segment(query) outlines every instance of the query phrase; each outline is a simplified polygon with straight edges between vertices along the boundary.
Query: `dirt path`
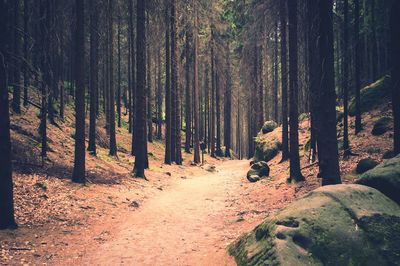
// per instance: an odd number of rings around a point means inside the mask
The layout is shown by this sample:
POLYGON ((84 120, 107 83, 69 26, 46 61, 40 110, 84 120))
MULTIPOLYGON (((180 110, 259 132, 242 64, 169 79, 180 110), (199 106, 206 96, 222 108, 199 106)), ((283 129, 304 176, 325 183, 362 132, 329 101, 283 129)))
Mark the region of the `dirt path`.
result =
POLYGON ((240 195, 239 190, 248 165, 248 161, 227 161, 218 166, 217 172, 199 176, 188 177, 180 180, 175 184, 165 190, 157 197, 149 200, 136 211, 125 217, 118 217, 115 230, 116 234, 93 253, 87 254, 81 262, 85 264, 98 265, 118 265, 122 264, 131 265, 234 265, 234 261, 226 253, 226 247, 234 238, 237 234, 232 227, 229 231, 229 225, 239 221, 234 220, 235 213, 232 204, 240 195))

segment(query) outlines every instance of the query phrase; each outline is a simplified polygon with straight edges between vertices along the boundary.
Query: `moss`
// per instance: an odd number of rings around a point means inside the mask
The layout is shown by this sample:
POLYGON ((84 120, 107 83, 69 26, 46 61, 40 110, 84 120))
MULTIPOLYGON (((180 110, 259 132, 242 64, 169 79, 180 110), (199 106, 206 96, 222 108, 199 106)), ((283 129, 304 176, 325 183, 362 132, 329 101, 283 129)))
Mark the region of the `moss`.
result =
POLYGON ((238 265, 395 265, 399 262, 400 228, 400 207, 378 191, 374 189, 358 185, 337 185, 323 187, 312 192, 288 206, 275 216, 268 219, 258 226, 251 232, 244 235, 229 247, 229 253, 234 256, 238 265), (394 222, 397 226, 391 226, 394 222))
MULTIPOLYGON (((360 94, 361 104, 361 112, 363 113, 372 110, 376 107, 383 103, 387 102, 387 100, 390 96, 390 76, 385 76, 361 90, 360 94)), ((349 115, 354 116, 356 112, 356 105, 354 97, 350 102, 349 107, 349 115)))
POLYGON ((367 172, 360 176, 356 183, 375 188, 399 204, 400 204, 400 155, 379 165, 373 169, 367 172))
POLYGON ((255 161, 263 161, 267 162, 274 158, 277 155, 281 145, 281 143, 275 140, 276 141, 266 142, 256 143, 256 148, 254 157, 255 161))
POLYGON ((274 121, 270 120, 272 121, 266 121, 263 126, 261 130, 262 133, 265 134, 272 132, 272 131, 278 127, 278 124, 274 121))

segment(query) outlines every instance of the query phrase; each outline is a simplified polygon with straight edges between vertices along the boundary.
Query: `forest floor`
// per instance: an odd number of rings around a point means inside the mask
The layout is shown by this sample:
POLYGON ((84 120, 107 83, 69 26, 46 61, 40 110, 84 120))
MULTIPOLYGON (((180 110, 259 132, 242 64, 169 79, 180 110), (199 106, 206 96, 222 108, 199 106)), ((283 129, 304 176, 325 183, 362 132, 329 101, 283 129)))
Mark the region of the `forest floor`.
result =
MULTIPOLYGON (((191 166, 192 154, 184 154, 184 166, 163 165, 163 147, 160 141, 149 144, 150 169, 147 173, 148 181, 132 178, 131 173, 134 159, 129 153, 130 137, 125 124, 117 132, 119 157, 108 157, 104 130, 100 124, 98 140, 100 144, 97 157, 87 155, 88 184, 84 185, 73 184, 69 181, 73 160, 73 118, 71 110, 63 123, 49 127, 50 152, 43 168, 39 158, 40 148, 37 130, 38 120, 36 110, 27 109, 22 116, 12 115, 12 134, 14 161, 15 204, 17 221, 20 226, 18 230, 0 232, 0 265, 11 265, 232 265, 236 264, 227 254, 226 247, 238 237, 300 196, 320 186, 320 181, 317 177, 317 166, 309 163, 305 150, 301 151, 303 171, 306 181, 298 184, 287 184, 288 162, 280 163, 280 154, 269 162, 271 169, 270 177, 257 183, 249 183, 245 177, 250 162, 206 157, 206 163, 201 166, 191 166)), ((344 183, 350 183, 355 179, 354 168, 359 160, 368 157, 381 161, 382 154, 391 147, 391 132, 377 138, 370 134, 373 122, 383 115, 390 115, 389 105, 364 115, 364 131, 358 136, 350 135, 353 151, 358 154, 340 162, 344 183)), ((308 137, 308 121, 303 121, 300 126, 300 144, 304 145, 308 137)))

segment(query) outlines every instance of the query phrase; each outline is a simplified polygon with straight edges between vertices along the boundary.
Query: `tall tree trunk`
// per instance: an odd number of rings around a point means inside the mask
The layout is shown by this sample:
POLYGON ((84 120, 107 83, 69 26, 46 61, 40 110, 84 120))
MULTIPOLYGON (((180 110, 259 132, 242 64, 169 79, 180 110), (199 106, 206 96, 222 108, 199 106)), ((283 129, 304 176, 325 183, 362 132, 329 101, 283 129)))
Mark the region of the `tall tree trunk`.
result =
POLYGON ((20 73, 21 61, 20 63, 21 52, 20 45, 21 41, 21 37, 19 33, 20 27, 20 0, 14 0, 14 7, 13 5, 14 11, 14 17, 13 15, 14 23, 13 27, 14 29, 13 45, 14 53, 14 58, 13 62, 14 64, 13 68, 14 72, 13 85, 13 93, 12 108, 15 113, 20 114, 21 112, 20 102, 21 94, 21 77, 20 73))
POLYGON ((165 66, 166 75, 165 82, 165 109, 166 121, 165 144, 165 164, 171 164, 172 160, 172 121, 171 117, 172 113, 171 108, 172 110, 171 91, 171 85, 170 81, 171 74, 170 70, 171 62, 171 58, 170 54, 171 50, 170 43, 170 9, 169 0, 165 0, 165 22, 166 26, 165 39, 165 54, 166 59, 165 66))
POLYGON ((194 78, 193 99, 193 103, 194 109, 193 113, 194 117, 194 144, 193 142, 194 148, 194 163, 200 163, 200 133, 199 110, 199 103, 198 105, 199 97, 199 79, 198 56, 198 15, 196 7, 195 9, 195 24, 194 29, 195 27, 194 34, 194 56, 193 60, 194 68, 194 78))
POLYGON ((136 104, 136 124, 134 130, 134 134, 137 142, 134 172, 135 176, 141 178, 145 178, 144 170, 148 161, 146 148, 147 144, 146 127, 146 28, 146 0, 138 0, 137 3, 137 40, 136 38, 137 47, 136 51, 137 55, 136 59, 137 63, 136 69, 137 73, 137 82, 136 95, 137 99, 136 104))
POLYGON ((176 0, 171 0, 171 87, 172 95, 171 93, 172 107, 172 132, 174 141, 171 146, 174 153, 172 157, 177 164, 182 165, 181 146, 181 111, 180 104, 181 100, 180 93, 178 78, 178 47, 177 43, 178 39, 177 34, 177 17, 176 6, 177 8, 176 0))
POLYGON ((278 76, 278 22, 276 22, 275 27, 275 40, 274 49, 274 75, 273 100, 273 117, 274 121, 279 122, 278 117, 278 81, 279 83, 278 76))
POLYGON ((98 92, 98 45, 99 41, 98 30, 98 8, 96 0, 90 0, 89 5, 90 3, 90 116, 89 135, 89 139, 88 150, 92 155, 96 156, 96 115, 97 111, 96 100, 98 92))
POLYGON ((356 105, 355 126, 355 134, 358 134, 362 130, 361 113, 361 100, 360 96, 361 84, 360 76, 361 62, 361 54, 360 50, 361 46, 360 39, 360 28, 359 24, 360 18, 360 9, 359 0, 354 0, 355 8, 354 13, 355 19, 354 25, 355 47, 355 101, 356 105))
MULTIPOLYGON (((185 55, 186 59, 185 68, 185 122, 186 126, 185 131, 185 151, 186 153, 190 153, 191 138, 191 123, 192 125, 191 118, 192 111, 191 108, 191 100, 190 85, 191 81, 190 74, 191 59, 190 44, 190 37, 189 30, 186 30, 186 34, 185 55)), ((195 109, 194 112, 196 112, 195 109)))
MULTIPOLYGON (((227 157, 231 157, 231 116, 232 93, 231 71, 230 66, 230 48, 228 43, 226 50, 226 61, 227 63, 225 73, 226 79, 224 99, 224 138, 225 152, 224 156, 227 157)), ((261 96, 259 99, 262 105, 262 99, 263 99, 262 95, 261 96)), ((261 117, 263 116, 263 112, 261 107, 261 117)), ((264 86, 260 85, 260 89, 261 88, 264 86)), ((261 92, 261 93, 262 94, 262 89, 261 92)))
POLYGON ((319 0, 319 7, 320 22, 319 33, 320 37, 319 44, 319 48, 321 58, 320 62, 321 80, 319 103, 317 108, 320 112, 318 126, 317 138, 320 175, 322 178, 322 185, 329 185, 341 183, 338 159, 338 151, 336 131, 336 114, 335 105, 336 99, 334 79, 334 60, 333 37, 333 23, 332 0, 319 0))
POLYGON ((29 29, 30 15, 30 9, 29 2, 28 0, 24 0, 24 44, 23 48, 24 52, 24 59, 25 61, 23 69, 24 69, 24 87, 23 104, 25 107, 28 106, 28 102, 29 98, 28 92, 29 82, 30 84, 29 77, 30 74, 29 67, 30 58, 29 53, 29 45, 30 41, 29 40, 30 33, 29 29))
POLYGON ((289 92, 290 114, 290 160, 290 175, 289 179, 292 181, 300 181, 305 180, 301 173, 300 166, 299 150, 298 127, 298 53, 297 40, 298 42, 297 33, 297 0, 291 0, 287 2, 288 6, 289 30, 289 78, 290 88, 289 92))
POLYGON ((12 173, 11 154, 10 127, 8 89, 6 67, 6 60, 5 55, 8 55, 7 46, 7 42, 10 36, 9 27, 7 19, 7 12, 9 12, 9 8, 7 5, 11 1, 0 0, 0 31, 2 34, 2 38, 0 38, 0 129, 0 140, 1 138, 0 147, 0 226, 0 230, 5 229, 16 228, 14 216, 13 189, 12 173))
POLYGON ((211 156, 214 157, 216 156, 215 151, 215 100, 214 102, 215 98, 216 85, 215 72, 214 49, 213 30, 213 29, 211 31, 211 83, 212 86, 211 91, 211 97, 210 95, 211 107, 210 113, 211 119, 210 117, 211 125, 211 132, 210 136, 211 140, 211 156))
POLYGON ((118 119, 117 123, 119 128, 121 127, 121 18, 119 14, 118 16, 117 41, 118 61, 118 78, 117 97, 117 111, 118 119))
POLYGON ((349 94, 348 83, 349 85, 348 77, 349 67, 350 51, 348 45, 349 45, 348 26, 348 19, 349 13, 348 0, 344 0, 344 4, 343 11, 344 15, 343 28, 344 47, 343 48, 343 75, 342 80, 343 96, 344 114, 343 121, 344 119, 343 128, 343 142, 344 156, 346 157, 351 154, 349 143, 348 122, 348 100, 349 94))
POLYGON ((391 67, 392 89, 392 104, 394 120, 394 154, 400 154, 400 37, 400 26, 400 1, 392 0, 391 17, 390 22, 391 52, 391 67))
POLYGON ((281 34, 281 87, 282 109, 282 157, 281 162, 286 161, 289 157, 289 151, 288 128, 288 91, 287 93, 288 87, 287 59, 287 42, 286 44, 287 36, 286 26, 287 22, 286 18, 287 18, 286 6, 287 1, 279 1, 280 7, 280 12, 281 34))
POLYGON ((110 86, 109 95, 109 104, 108 102, 109 110, 109 119, 110 123, 109 127, 110 147, 109 156, 116 156, 117 152, 115 116, 115 98, 114 75, 114 69, 113 65, 114 61, 113 57, 114 45, 114 35, 113 16, 114 12, 113 4, 114 0, 109 0, 108 13, 109 11, 109 46, 110 44, 109 51, 109 78, 110 76, 109 82, 110 86))
MULTIPOLYGON (((41 56, 40 61, 40 66, 42 74, 40 83, 41 91, 41 100, 40 123, 39 130, 41 138, 41 151, 42 165, 44 162, 44 160, 47 156, 47 88, 49 79, 49 75, 48 70, 49 70, 48 61, 48 54, 49 44, 47 28, 47 19, 42 19, 40 22, 40 36, 41 40, 40 51, 41 56)), ((42 0, 40 3, 40 16, 45 18, 49 18, 48 4, 48 0, 42 0)))
POLYGON ((216 155, 220 157, 223 156, 222 150, 221 147, 221 111, 220 82, 220 77, 218 72, 217 70, 215 74, 216 76, 216 80, 215 78, 216 85, 215 83, 216 95, 216 99, 215 97, 216 103, 215 102, 216 109, 216 155))
POLYGON ((157 114, 157 139, 162 141, 162 100, 163 97, 162 92, 162 73, 161 54, 161 47, 159 47, 157 54, 157 63, 158 67, 157 71, 157 107, 158 105, 157 114))
MULTIPOLYGON (((147 91, 147 103, 146 101, 147 107, 147 133, 148 137, 147 138, 149 142, 153 142, 153 134, 152 113, 152 104, 153 98, 151 84, 152 86, 151 75, 151 53, 150 48, 151 47, 147 46, 147 54, 146 58, 147 64, 147 74, 146 72, 147 77, 146 81, 147 91)), ((149 22, 150 24, 149 16, 148 15, 146 19, 147 23, 146 26, 147 32, 149 29, 149 22)))
POLYGON ((84 65, 84 52, 85 48, 84 41, 84 0, 76 0, 76 35, 75 66, 76 90, 75 111, 76 121, 75 125, 76 129, 75 134, 75 147, 74 166, 73 170, 72 181, 78 183, 85 183, 85 88, 84 65))

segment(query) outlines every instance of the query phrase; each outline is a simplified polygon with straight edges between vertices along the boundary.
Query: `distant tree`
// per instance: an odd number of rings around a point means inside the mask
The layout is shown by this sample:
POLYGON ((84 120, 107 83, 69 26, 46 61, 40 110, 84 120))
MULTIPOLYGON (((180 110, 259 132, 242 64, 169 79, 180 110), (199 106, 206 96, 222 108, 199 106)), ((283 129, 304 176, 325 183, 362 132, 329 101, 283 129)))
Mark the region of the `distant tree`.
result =
POLYGON ((194 80, 193 97, 194 105, 193 103, 194 108, 193 112, 194 118, 194 163, 200 163, 200 132, 199 109, 199 83, 198 50, 198 15, 197 8, 195 7, 194 40, 194 54, 193 58, 194 70, 194 80))
POLYGON ((355 53, 354 57, 355 65, 354 63, 355 93, 355 104, 356 108, 355 119, 355 134, 358 134, 362 130, 361 113, 361 101, 360 97, 361 83, 360 79, 361 61, 361 54, 360 49, 361 45, 360 36, 360 7, 359 0, 354 0, 354 4, 355 6, 354 11, 354 15, 355 19, 354 26, 355 46, 354 53, 355 53))
POLYGON ((115 96, 114 73, 114 69, 113 65, 114 63, 113 56, 114 48, 113 42, 114 38, 114 34, 113 17, 114 13, 113 8, 113 4, 114 0, 108 0, 108 18, 109 26, 108 24, 109 38, 109 84, 110 88, 109 93, 109 105, 108 103, 109 111, 109 129, 110 145, 109 156, 117 156, 116 130, 115 115, 115 96))
POLYGON ((185 58, 186 62, 185 63, 185 122, 186 126, 185 133, 185 151, 186 153, 190 153, 191 140, 192 131, 191 133, 191 128, 192 120, 191 122, 192 113, 191 106, 192 108, 191 99, 191 94, 190 90, 191 84, 190 72, 191 66, 191 52, 190 41, 191 37, 189 31, 189 29, 186 29, 185 46, 185 58))
POLYGON ((225 152, 224 156, 229 158, 230 156, 231 158, 231 126, 232 120, 231 116, 232 110, 231 104, 232 106, 232 85, 231 76, 230 55, 230 51, 229 42, 226 48, 226 59, 227 63, 225 71, 226 82, 225 86, 224 103, 224 140, 225 152))
POLYGON ((13 93, 12 108, 15 113, 20 114, 21 112, 21 72, 20 74, 21 68, 21 49, 20 20, 20 0, 13 0, 14 4, 13 9, 14 13, 13 17, 14 21, 13 30, 14 28, 13 44, 14 54, 13 67, 14 71, 13 84, 13 93))
POLYGON ((96 100, 98 96, 98 45, 99 41, 98 24, 98 5, 96 0, 90 0, 89 4, 90 6, 90 87, 90 114, 89 137, 89 141, 88 150, 92 155, 96 156, 96 123, 97 111, 96 100))
POLYGON ((288 83, 287 60, 287 26, 286 27, 287 21, 287 11, 286 13, 287 5, 287 0, 283 1, 279 1, 280 13, 280 18, 281 28, 280 26, 281 34, 281 84, 282 114, 282 157, 281 162, 286 161, 289 157, 289 151, 288 128, 288 83))
POLYGON ((134 170, 134 176, 141 178, 146 178, 144 170, 147 166, 147 156, 146 145, 147 141, 146 130, 146 28, 146 0, 138 0, 136 8, 137 22, 137 37, 136 42, 137 46, 136 51, 137 55, 136 60, 137 65, 136 69, 137 73, 137 82, 136 95, 137 99, 136 114, 135 113, 136 124, 134 130, 134 134, 137 143, 134 170))
POLYGON ((9 27, 9 23, 7 20, 7 12, 9 12, 9 5, 10 1, 4 0, 0 0, 0 31, 2 35, 0 39, 0 129, 1 127, 0 134, 0 182, 0 230, 12 228, 16 228, 14 216, 13 189, 12 173, 11 154, 10 125, 8 91, 7 75, 6 68, 6 57, 8 53, 7 48, 7 41, 9 41, 10 34, 9 27))
POLYGON ((290 175, 289 180, 298 181, 303 181, 304 179, 301 173, 300 166, 299 148, 298 125, 298 49, 297 44, 298 40, 297 33, 298 30, 297 25, 297 0, 288 0, 287 4, 288 6, 289 30, 289 93, 290 117, 289 121, 290 125, 290 175))
POLYGON ((76 88, 75 111, 76 122, 75 125, 76 130, 75 133, 75 148, 74 165, 72 177, 72 181, 78 183, 83 183, 86 181, 85 176, 85 90, 84 53, 85 49, 84 24, 84 0, 76 0, 76 5, 75 9, 76 15, 76 25, 75 40, 76 44, 75 57, 75 76, 76 88))
POLYGON ((336 111, 335 103, 336 99, 334 79, 334 59, 333 36, 333 14, 332 10, 333 4, 332 0, 319 0, 319 40, 320 66, 321 80, 319 98, 319 104, 317 108, 319 113, 318 130, 317 134, 318 152, 320 175, 322 178, 322 185, 329 185, 341 183, 339 167, 337 138, 336 133, 336 111))
POLYGON ((348 27, 349 21, 349 5, 348 0, 344 0, 343 15, 344 19, 343 24, 343 40, 344 38, 343 47, 343 74, 342 81, 343 95, 344 113, 343 122, 344 120, 343 127, 343 142, 344 156, 346 157, 350 155, 351 153, 349 141, 349 128, 348 117, 349 95, 349 61, 350 57, 349 40, 349 31, 348 27))
POLYGON ((165 149, 165 164, 171 164, 172 160, 172 119, 171 117, 172 113, 171 108, 172 110, 171 91, 171 85, 170 80, 171 74, 170 70, 171 62, 170 51, 171 53, 170 42, 170 9, 169 0, 165 0, 165 22, 166 26, 165 39, 165 59, 166 57, 165 66, 165 114, 166 118, 165 149))
POLYGON ((391 51, 391 67, 392 89, 392 104, 394 120, 394 153, 399 155, 400 151, 400 40, 399 35, 400 37, 400 15, 400 1, 392 0, 391 11, 390 23, 391 51))

